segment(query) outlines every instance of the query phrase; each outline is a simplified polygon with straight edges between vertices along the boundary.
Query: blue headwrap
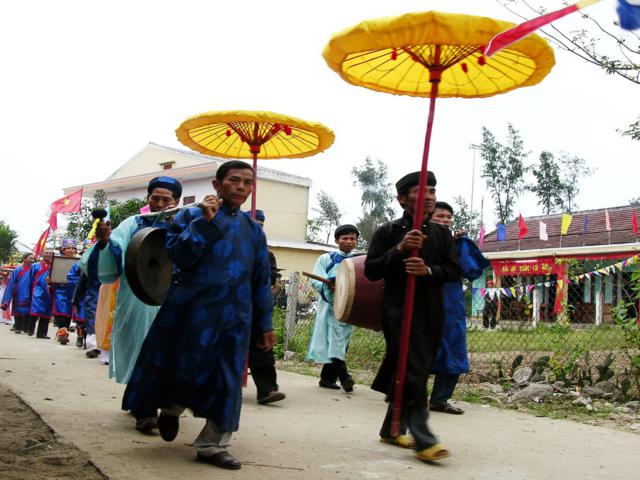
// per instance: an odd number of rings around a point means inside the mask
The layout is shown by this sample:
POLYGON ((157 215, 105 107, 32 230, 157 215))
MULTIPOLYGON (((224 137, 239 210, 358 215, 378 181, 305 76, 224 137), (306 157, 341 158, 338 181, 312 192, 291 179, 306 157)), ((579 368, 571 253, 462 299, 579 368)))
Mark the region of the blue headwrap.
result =
POLYGON ((182 187, 181 183, 177 180, 171 177, 165 176, 154 177, 149 183, 148 188, 148 194, 150 195, 155 188, 164 188, 170 190, 173 194, 174 198, 177 199, 181 197, 182 191, 182 187))

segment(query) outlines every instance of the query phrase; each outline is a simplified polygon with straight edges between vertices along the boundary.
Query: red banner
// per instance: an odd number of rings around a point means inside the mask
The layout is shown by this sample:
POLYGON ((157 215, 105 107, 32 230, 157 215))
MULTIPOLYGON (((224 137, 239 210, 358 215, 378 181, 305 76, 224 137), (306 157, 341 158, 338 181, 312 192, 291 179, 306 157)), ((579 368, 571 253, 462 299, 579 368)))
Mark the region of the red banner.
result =
POLYGON ((533 260, 511 261, 492 261, 492 265, 495 276, 533 276, 557 273, 558 267, 553 259, 535 259, 533 260))
POLYGON ((74 192, 53 202, 50 207, 52 214, 61 213, 71 213, 80 211, 83 190, 82 188, 74 192))

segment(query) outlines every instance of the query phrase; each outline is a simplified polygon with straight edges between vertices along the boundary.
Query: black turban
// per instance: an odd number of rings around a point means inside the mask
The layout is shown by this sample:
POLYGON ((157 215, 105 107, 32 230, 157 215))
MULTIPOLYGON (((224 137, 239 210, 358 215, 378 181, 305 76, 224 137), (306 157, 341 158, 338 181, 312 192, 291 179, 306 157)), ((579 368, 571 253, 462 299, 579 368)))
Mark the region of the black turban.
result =
MULTIPOLYGON (((395 184, 398 195, 406 195, 411 187, 418 185, 419 183, 420 171, 417 172, 409 173, 396 182, 395 184)), ((436 178, 433 172, 429 171, 427 173, 427 185, 432 187, 436 187, 436 178)))
POLYGON ((148 194, 150 195, 155 188, 162 188, 170 190, 173 194, 173 197, 176 199, 180 198, 182 193, 182 187, 181 183, 177 180, 171 177, 165 176, 154 177, 149 183, 148 186, 148 194))

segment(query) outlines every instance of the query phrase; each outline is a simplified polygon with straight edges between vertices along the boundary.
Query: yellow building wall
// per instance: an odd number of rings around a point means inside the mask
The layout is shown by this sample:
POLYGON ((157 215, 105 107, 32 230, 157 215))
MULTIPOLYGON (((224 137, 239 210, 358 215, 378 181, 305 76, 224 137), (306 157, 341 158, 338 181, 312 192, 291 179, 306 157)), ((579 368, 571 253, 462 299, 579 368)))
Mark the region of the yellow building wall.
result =
MULTIPOLYGON (((178 168, 203 164, 203 160, 169 150, 167 150, 149 145, 133 159, 125 164, 107 179, 109 180, 123 178, 145 174, 162 170, 161 164, 171 162, 175 162, 171 168, 178 168)), ((171 174, 171 171, 166 171, 167 176, 171 174)))
MULTIPOLYGON (((306 233, 308 208, 309 187, 277 182, 271 180, 258 178, 256 195, 257 201, 257 208, 265 212, 266 219, 264 228, 267 238, 304 242, 306 233)), ((252 200, 248 199, 243 208, 249 211, 252 200)))
POLYGON ((317 258, 324 252, 275 247, 269 247, 269 249, 275 255, 278 268, 285 269, 279 273, 284 277, 288 277, 295 271, 300 272, 305 271, 312 272, 317 258))

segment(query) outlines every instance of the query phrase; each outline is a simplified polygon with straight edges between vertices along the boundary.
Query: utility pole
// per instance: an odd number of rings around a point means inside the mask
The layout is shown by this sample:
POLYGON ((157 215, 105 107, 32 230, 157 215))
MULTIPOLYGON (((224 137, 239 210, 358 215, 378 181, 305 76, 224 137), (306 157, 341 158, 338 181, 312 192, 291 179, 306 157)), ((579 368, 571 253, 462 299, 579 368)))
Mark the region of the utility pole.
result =
POLYGON ((473 150, 472 174, 471 185, 470 209, 470 211, 473 211, 474 192, 475 180, 475 172, 476 154, 476 150, 481 150, 481 146, 476 144, 469 144, 469 149, 473 150))

